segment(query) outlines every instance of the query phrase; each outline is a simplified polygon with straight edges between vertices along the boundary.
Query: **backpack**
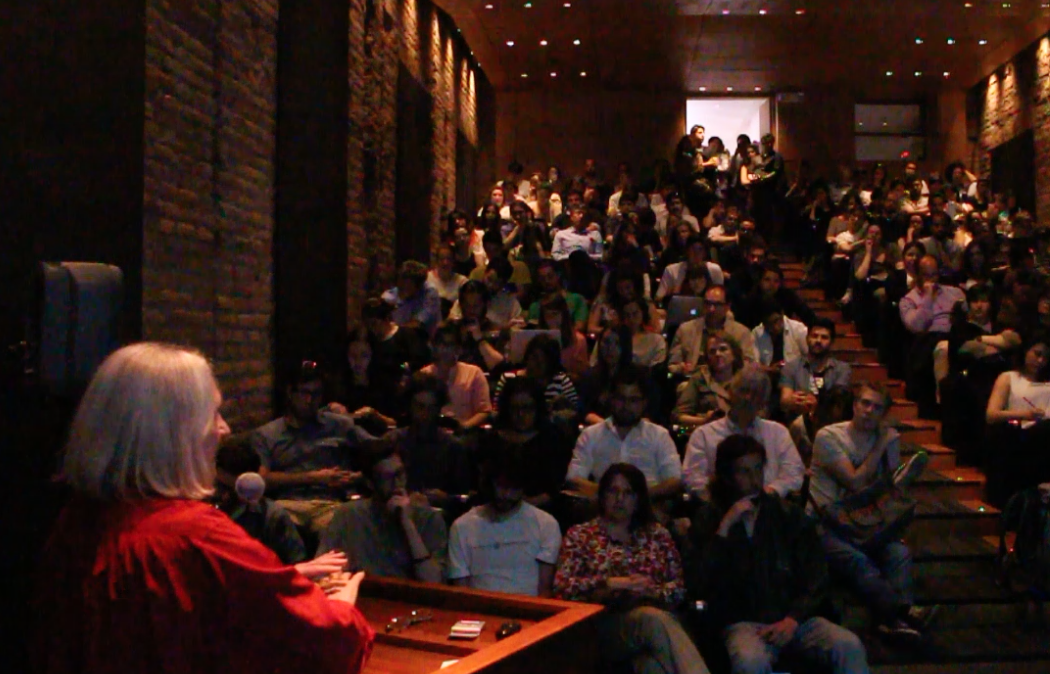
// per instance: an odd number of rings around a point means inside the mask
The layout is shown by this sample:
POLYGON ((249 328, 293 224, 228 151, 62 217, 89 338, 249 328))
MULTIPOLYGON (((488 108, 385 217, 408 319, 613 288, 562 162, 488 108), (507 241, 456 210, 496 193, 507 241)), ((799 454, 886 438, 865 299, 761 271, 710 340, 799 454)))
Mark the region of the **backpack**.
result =
POLYGON ((1008 588, 1025 590, 1044 598, 1050 597, 1050 486, 1046 490, 1036 487, 1019 491, 1010 498, 1002 511, 999 530, 999 547, 997 559, 1001 582, 1008 588), (1015 532, 1015 541, 1012 549, 1008 549, 1006 537, 1009 532, 1015 532))

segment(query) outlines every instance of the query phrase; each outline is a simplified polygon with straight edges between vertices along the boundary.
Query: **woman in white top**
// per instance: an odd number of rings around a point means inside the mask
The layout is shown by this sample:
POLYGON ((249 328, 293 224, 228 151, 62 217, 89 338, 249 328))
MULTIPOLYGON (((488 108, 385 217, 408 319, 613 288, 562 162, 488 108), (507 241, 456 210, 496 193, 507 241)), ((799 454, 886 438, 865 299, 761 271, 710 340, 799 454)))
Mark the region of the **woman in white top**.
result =
POLYGON ((1023 359, 1020 369, 1002 373, 996 381, 986 409, 986 419, 989 424, 996 424, 1019 420, 1024 428, 1047 418, 1050 407, 1050 345, 1046 339, 1037 339, 1023 349, 1023 359))
POLYGON ((650 368, 664 362, 667 356, 667 347, 665 338, 659 333, 645 330, 650 321, 648 303, 642 299, 635 298, 623 304, 620 310, 623 322, 631 334, 632 340, 633 361, 635 365, 650 368))
POLYGON ((452 248, 447 244, 443 243, 438 246, 435 256, 435 267, 428 272, 426 284, 435 290, 441 299, 450 306, 458 299, 459 289, 467 281, 467 277, 454 271, 454 254, 452 248))

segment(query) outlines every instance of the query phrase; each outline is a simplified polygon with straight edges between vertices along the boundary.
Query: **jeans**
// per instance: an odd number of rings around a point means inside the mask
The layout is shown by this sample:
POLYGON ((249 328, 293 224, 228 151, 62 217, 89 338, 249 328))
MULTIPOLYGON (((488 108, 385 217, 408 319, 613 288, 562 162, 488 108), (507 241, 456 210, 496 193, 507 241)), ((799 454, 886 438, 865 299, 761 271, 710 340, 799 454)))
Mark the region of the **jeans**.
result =
MULTIPOLYGON (((855 634, 823 618, 815 617, 799 624, 794 637, 782 650, 796 653, 805 659, 831 667, 834 674, 866 674, 869 670, 864 646, 855 634)), ((763 625, 758 623, 742 622, 728 626, 725 636, 733 674, 770 674, 774 663, 779 656, 781 649, 767 642, 757 632, 763 625)))
POLYGON ((708 674, 707 666, 689 636, 675 617, 668 612, 654 607, 639 607, 626 611, 607 611, 598 618, 598 634, 603 656, 611 663, 630 663, 635 674, 708 674))
POLYGON ((909 550, 902 542, 894 541, 877 550, 862 551, 829 531, 825 530, 821 534, 821 541, 830 571, 850 582, 882 621, 889 622, 900 616, 901 612, 913 604, 911 558, 909 550))

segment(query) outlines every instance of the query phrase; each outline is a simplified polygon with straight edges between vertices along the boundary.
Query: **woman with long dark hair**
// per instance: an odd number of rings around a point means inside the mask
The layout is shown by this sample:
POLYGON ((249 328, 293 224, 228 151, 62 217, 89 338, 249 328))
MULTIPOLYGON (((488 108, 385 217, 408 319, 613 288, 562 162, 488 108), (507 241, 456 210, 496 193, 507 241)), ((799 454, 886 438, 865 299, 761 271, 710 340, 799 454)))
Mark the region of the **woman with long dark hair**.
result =
POLYGON ((583 401, 584 423, 588 425, 600 423, 611 415, 611 383, 613 378, 620 370, 631 366, 633 358, 631 333, 623 326, 606 328, 598 338, 596 346, 597 358, 595 362, 584 374, 580 383, 580 390, 583 401))
POLYGON ((586 339, 583 334, 576 330, 566 299, 561 295, 557 295, 542 301, 540 307, 540 328, 558 330, 560 334, 561 344, 561 362, 564 369, 574 380, 578 380, 589 366, 589 358, 586 339))
POLYGON ((686 672, 707 673, 707 667, 692 641, 672 613, 682 601, 685 591, 681 560, 670 534, 655 520, 644 474, 630 463, 615 463, 602 475, 598 488, 599 517, 570 528, 565 537, 554 580, 554 593, 562 599, 602 603, 608 608, 597 623, 603 654, 609 665, 629 664, 635 672, 659 671, 676 674, 686 672))

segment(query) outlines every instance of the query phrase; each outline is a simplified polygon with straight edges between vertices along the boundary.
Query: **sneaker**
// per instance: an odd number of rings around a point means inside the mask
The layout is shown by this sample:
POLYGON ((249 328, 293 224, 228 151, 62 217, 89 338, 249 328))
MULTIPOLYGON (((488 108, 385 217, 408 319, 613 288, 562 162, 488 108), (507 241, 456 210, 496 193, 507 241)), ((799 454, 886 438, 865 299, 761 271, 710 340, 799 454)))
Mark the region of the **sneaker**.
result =
POLYGON ((904 620, 909 625, 919 631, 925 631, 933 621, 940 609, 940 605, 920 606, 913 606, 909 608, 904 620))
POLYGON ((920 449, 907 461, 898 467, 894 475, 894 484, 898 487, 905 490, 909 488, 924 471, 929 462, 929 456, 926 451, 920 449))
POLYGON ((892 640, 913 645, 919 644, 922 640, 922 634, 917 630, 901 619, 889 624, 882 624, 878 625, 877 630, 880 634, 892 640))

